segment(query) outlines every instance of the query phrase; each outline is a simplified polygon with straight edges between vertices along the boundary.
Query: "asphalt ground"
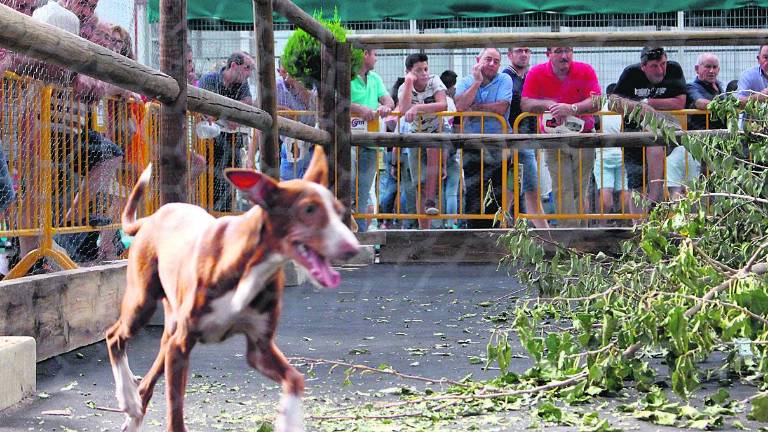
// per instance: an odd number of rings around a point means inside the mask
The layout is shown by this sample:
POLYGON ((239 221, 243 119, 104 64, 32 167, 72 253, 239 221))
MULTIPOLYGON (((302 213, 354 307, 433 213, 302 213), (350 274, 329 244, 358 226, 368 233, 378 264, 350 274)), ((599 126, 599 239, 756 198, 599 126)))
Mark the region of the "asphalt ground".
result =
MULTIPOLYGON (((306 376, 305 414, 308 430, 424 430, 402 418, 371 429, 356 426, 354 421, 341 426, 310 417, 319 414, 345 414, 345 408, 396 400, 403 389, 441 389, 441 385, 384 374, 372 373, 346 375, 346 368, 322 364, 311 368, 306 358, 335 360, 378 368, 383 363, 401 373, 437 380, 443 378, 458 380, 469 375, 476 380, 494 378, 499 371, 485 369, 472 358, 483 356, 493 325, 486 317, 508 312, 508 295, 526 296, 515 278, 491 265, 422 264, 404 265, 378 265, 342 269, 343 284, 336 290, 319 289, 307 284, 286 289, 277 345, 306 376)), ((16 407, 0 413, 0 431, 119 431, 124 415, 101 409, 115 407, 114 382, 103 341, 37 364, 37 395, 16 407)), ((189 384, 187 389, 185 417, 189 431, 233 430, 256 431, 273 421, 281 388, 248 367, 244 357, 245 341, 240 335, 219 344, 197 345, 192 352, 189 384)), ((425 430, 460 430, 506 431, 523 430, 531 425, 529 406, 516 411, 468 417, 425 430)), ((130 366, 136 375, 145 373, 156 355, 162 328, 150 326, 128 344, 130 366)), ((581 413, 598 410, 615 426, 625 430, 677 430, 616 416, 612 406, 623 401, 614 400, 600 406, 577 408, 581 413)), ((160 379, 141 430, 154 431, 165 429, 164 381, 160 379)), ((514 358, 510 370, 521 373, 532 364, 514 339, 514 358)), ((578 430, 574 427, 543 426, 549 430, 578 430)))
MULTIPOLYGON (((469 356, 483 356, 490 326, 481 319, 488 306, 478 304, 496 299, 518 288, 517 282, 491 265, 376 265, 342 269, 342 284, 335 290, 318 289, 309 284, 286 288, 277 343, 286 356, 336 360, 375 367, 386 364, 403 373, 438 379, 444 377, 457 380, 471 373, 474 379, 492 378, 497 372, 483 371, 480 365, 470 363, 469 356)), ((123 415, 94 408, 115 406, 114 383, 103 341, 38 364, 37 397, 0 414, 0 431, 86 431, 119 430, 123 415)), ((273 418, 280 392, 279 387, 248 367, 244 357, 245 343, 243 336, 235 336, 220 344, 197 345, 192 352, 186 411, 188 429, 200 431, 218 429, 247 430, 273 418)), ((319 365, 307 377, 305 413, 310 415, 314 399, 324 402, 364 400, 369 395, 398 386, 412 386, 422 389, 429 384, 380 374, 356 374, 350 377, 351 384, 345 384, 345 369, 319 365)), ((158 349, 162 327, 149 327, 129 343, 128 355, 132 371, 139 376, 148 370, 158 349)), ((144 430, 162 430, 165 417, 164 382, 160 379, 144 423, 144 430)), ((304 361, 292 360, 306 374, 310 368, 304 361)), ((530 364, 521 360, 514 368, 523 370, 530 364)))

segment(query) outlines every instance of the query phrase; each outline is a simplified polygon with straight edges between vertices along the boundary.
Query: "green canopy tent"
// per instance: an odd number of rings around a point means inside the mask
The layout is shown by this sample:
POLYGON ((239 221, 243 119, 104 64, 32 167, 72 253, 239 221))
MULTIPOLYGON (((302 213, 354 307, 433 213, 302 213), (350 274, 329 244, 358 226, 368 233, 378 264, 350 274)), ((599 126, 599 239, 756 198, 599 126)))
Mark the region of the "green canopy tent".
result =
MULTIPOLYGON (((293 2, 309 13, 322 10, 326 15, 332 15, 335 9, 343 21, 375 21, 392 20, 468 18, 489 18, 536 12, 562 13, 567 15, 621 13, 657 13, 696 10, 715 10, 736 9, 751 6, 768 7, 768 0, 656 0, 641 2, 628 2, 624 0, 444 0, 437 1, 431 0, 388 1, 378 0, 297 0, 293 2)), ((248 0, 188 0, 188 20, 215 20, 240 24, 252 23, 253 9, 252 2, 248 0)), ((148 0, 148 17, 151 23, 159 20, 159 0, 148 0)))

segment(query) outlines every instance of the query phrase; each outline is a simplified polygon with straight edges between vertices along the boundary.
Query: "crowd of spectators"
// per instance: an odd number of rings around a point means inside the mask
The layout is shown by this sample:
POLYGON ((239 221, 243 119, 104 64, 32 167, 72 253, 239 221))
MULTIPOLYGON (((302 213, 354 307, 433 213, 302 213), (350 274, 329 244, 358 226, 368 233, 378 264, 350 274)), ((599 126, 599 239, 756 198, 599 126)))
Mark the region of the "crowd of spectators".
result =
MULTIPOLYGON (((627 66, 605 92, 623 101, 609 106, 592 65, 575 61, 573 47, 553 46, 546 49, 547 62, 530 66, 531 50, 526 47, 512 47, 507 50, 508 65, 502 69, 502 54, 493 47, 481 50, 469 75, 457 78, 455 90, 448 91, 457 75, 449 70, 438 76, 430 73, 427 54, 411 54, 405 60, 405 77, 399 79, 392 91, 393 107, 403 118, 389 117, 387 130, 398 133, 416 132, 439 133, 511 133, 517 118, 524 112, 537 114, 535 118, 528 116, 517 124, 519 133, 550 133, 643 131, 645 126, 627 115, 639 106, 643 113, 656 115, 675 128, 685 121, 689 130, 722 128, 725 124, 706 115, 667 115, 663 112, 687 108, 705 110, 710 101, 727 92, 735 92, 742 102, 768 99, 768 44, 760 47, 757 66, 746 71, 726 88, 719 80, 720 65, 717 55, 705 52, 699 55, 694 68, 695 78, 688 83, 681 65, 670 59, 662 46, 647 46, 640 50, 638 63, 627 66), (468 115, 455 119, 436 113, 454 110, 468 115), (619 114, 594 114, 612 109, 619 114)), ((580 215, 594 213, 610 214, 614 212, 640 214, 664 198, 680 196, 705 169, 682 147, 608 148, 598 150, 566 146, 557 149, 519 150, 521 207, 534 226, 546 228, 552 222, 562 227, 585 227, 589 221, 580 215), (547 213, 558 213, 547 221, 542 203, 554 203, 547 213), (629 199, 635 191, 642 199, 629 199)), ((477 214, 493 215, 502 209, 502 188, 512 191, 512 184, 502 185, 502 155, 498 147, 480 145, 458 151, 444 148, 442 160, 437 160, 438 149, 409 148, 404 151, 406 163, 396 165, 397 149, 387 149, 383 159, 387 167, 380 171, 380 212, 389 213, 393 208, 394 184, 401 184, 400 213, 414 215, 440 213, 436 191, 438 172, 442 172, 442 211, 447 214, 467 214, 466 220, 449 220, 444 225, 419 219, 419 227, 452 227, 487 228, 495 223, 490 217, 470 217, 477 214), (448 184, 446 177, 464 180, 448 184)), ((386 118, 390 110, 388 103, 373 100, 367 112, 352 110, 370 125, 378 117, 386 118), (374 112, 376 105, 388 108, 383 112, 374 112)), ((370 204, 369 192, 373 181, 357 184, 357 195, 370 204)), ((398 226, 392 221, 382 221, 381 227, 398 226)), ((366 69, 359 72, 356 80, 365 80, 366 69)), ((401 227, 414 227, 413 223, 403 221, 401 227)), ((364 206, 364 212, 371 212, 370 206, 364 206)), ((382 85, 379 95, 385 97, 382 85)))

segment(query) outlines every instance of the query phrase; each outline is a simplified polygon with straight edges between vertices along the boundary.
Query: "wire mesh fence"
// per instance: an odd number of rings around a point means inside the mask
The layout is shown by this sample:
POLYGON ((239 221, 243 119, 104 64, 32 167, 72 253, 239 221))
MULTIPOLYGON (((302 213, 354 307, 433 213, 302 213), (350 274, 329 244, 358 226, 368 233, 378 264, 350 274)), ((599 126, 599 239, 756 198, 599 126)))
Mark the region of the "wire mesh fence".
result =
MULTIPOLYGON (((125 129, 130 123, 125 101, 133 95, 123 90, 56 65, 33 59, 21 53, 0 49, 0 140, 2 151, 0 166, 0 207, 3 211, 0 241, 0 274, 6 274, 18 260, 24 259, 18 276, 30 269, 34 272, 49 269, 75 267, 75 262, 84 263, 119 257, 121 252, 116 226, 120 204, 119 180, 122 172, 123 150, 133 131, 125 129)), ((3 0, 2 4, 30 16, 35 20, 55 26, 128 57, 134 56, 135 24, 134 5, 132 0, 106 0, 99 9, 98 1, 64 0, 57 2, 43 2, 36 0, 3 0)))
MULTIPOLYGON (((458 18, 434 20, 344 22, 345 26, 355 34, 421 33, 550 32, 598 32, 696 30, 766 28, 768 24, 768 9, 754 6, 736 9, 639 14, 597 14, 571 15, 539 12, 492 18, 458 18)), ((200 73, 214 69, 232 52, 237 50, 250 51, 253 42, 251 25, 235 24, 207 21, 190 22, 189 42, 192 47, 196 70, 200 73)), ((736 79, 742 71, 754 65, 757 46, 714 46, 669 47, 669 59, 681 64, 688 80, 693 79, 696 59, 702 52, 712 52, 719 56, 721 65, 720 80, 724 83, 736 79)), ((616 81, 624 67, 639 61, 640 46, 634 47, 575 47, 575 60, 591 64, 596 71, 602 87, 616 81)), ((478 49, 428 49, 421 51, 429 55, 431 72, 438 73, 448 69, 455 71, 460 77, 469 73, 478 49)), ((403 60, 412 50, 379 50, 376 69, 387 85, 392 85, 404 72, 403 60)), ((276 58, 280 56, 287 40, 294 29, 290 23, 275 23, 276 58)), ((158 67, 159 51, 156 24, 148 25, 152 67, 158 67)), ((543 63, 546 59, 545 49, 533 49, 531 64, 543 63)), ((505 54, 507 47, 498 47, 505 54)))
MULTIPOLYGON (((50 253, 62 267, 74 260, 81 264, 119 256, 123 239, 117 230, 121 203, 140 171, 150 161, 158 159, 159 119, 156 105, 147 104, 135 95, 56 66, 0 49, 0 71, 3 77, 0 89, 0 137, 12 193, 0 187, 0 207, 6 207, 1 230, 8 237, 0 239, 0 273, 3 273, 2 250, 12 235, 20 239, 15 251, 18 260, 31 250, 50 248, 50 253), (45 227, 54 228, 58 244, 45 245, 45 227)), ((729 28, 765 28, 768 14, 764 8, 749 7, 735 10, 644 14, 569 15, 537 13, 487 19, 467 19, 355 22, 344 23, 354 33, 436 33, 618 31, 645 31, 729 28)), ((159 60, 158 26, 139 19, 118 28, 108 23, 126 18, 111 15, 107 7, 98 20, 92 12, 97 1, 61 0, 61 7, 71 7, 76 13, 56 23, 65 29, 129 57, 139 54, 139 59, 157 68, 159 60)), ((199 20, 191 22, 188 38, 197 75, 220 68, 233 51, 254 52, 252 26, 199 20)), ((188 125, 188 162, 191 199, 210 210, 217 210, 213 142, 209 139, 198 139, 193 130, 203 119, 192 115, 188 125)), ((700 52, 713 51, 721 57, 721 81, 733 80, 743 70, 754 65, 755 47, 674 47, 668 50, 671 59, 680 62, 689 79, 693 77, 693 65, 700 52)), ((625 66, 638 61, 640 48, 576 47, 576 59, 593 65, 603 87, 616 80, 625 66)), ((478 49, 427 49, 433 74, 451 68, 461 77, 469 73, 478 49)), ((380 50, 376 69, 389 87, 405 72, 403 62, 409 50, 380 50)), ((276 53, 278 58, 294 28, 287 23, 275 24, 276 53)), ((5 4, 30 15, 38 5, 36 0, 0 0, 5 4)), ((41 254, 31 255, 29 267, 46 266, 41 254)), ((533 49, 533 64, 545 62, 544 49, 533 49)), ((148 198, 146 212, 159 205, 156 193, 148 198)), ((238 207, 238 196, 228 193, 229 209, 238 207)), ((134 17, 141 17, 146 5, 136 1, 134 17)), ((127 13, 133 14, 135 4, 128 0, 116 0, 111 3, 124 1, 127 13)), ((251 141, 250 130, 244 130, 242 139, 251 141)), ((37 14, 37 19, 51 18, 49 14, 37 14)), ((242 144, 231 143, 240 152, 242 144)))

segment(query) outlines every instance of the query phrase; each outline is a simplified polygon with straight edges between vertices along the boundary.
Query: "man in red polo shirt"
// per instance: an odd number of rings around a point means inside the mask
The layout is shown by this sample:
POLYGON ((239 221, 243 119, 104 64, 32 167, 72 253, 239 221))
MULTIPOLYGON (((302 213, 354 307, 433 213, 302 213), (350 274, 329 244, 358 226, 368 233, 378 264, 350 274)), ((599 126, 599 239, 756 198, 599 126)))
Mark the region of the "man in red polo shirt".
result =
MULTIPOLYGON (((595 123, 594 116, 587 114, 596 112, 599 108, 599 101, 592 100, 594 95, 599 95, 601 91, 594 69, 589 64, 573 61, 572 47, 548 47, 546 53, 549 61, 535 66, 528 72, 522 91, 521 107, 523 111, 540 113, 544 113, 539 119, 542 132, 593 132, 595 123)), ((553 183, 553 194, 556 201, 558 213, 584 213, 589 182, 594 162, 594 149, 577 149, 565 147, 560 149, 549 149, 545 151, 548 165, 553 183)), ((586 226, 586 220, 563 220, 558 221, 559 226, 586 226)))

